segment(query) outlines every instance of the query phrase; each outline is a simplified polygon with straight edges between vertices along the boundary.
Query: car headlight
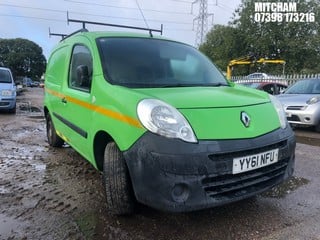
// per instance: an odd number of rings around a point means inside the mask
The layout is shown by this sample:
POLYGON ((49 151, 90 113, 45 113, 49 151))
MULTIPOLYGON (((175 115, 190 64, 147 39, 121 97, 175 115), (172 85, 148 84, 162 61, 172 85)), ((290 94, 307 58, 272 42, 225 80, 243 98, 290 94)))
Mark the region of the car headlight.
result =
POLYGON ((145 99, 140 101, 137 107, 137 111, 139 119, 145 128, 154 133, 170 138, 177 138, 187 142, 195 143, 197 140, 194 134, 192 129, 187 121, 184 117, 178 110, 162 101, 154 99, 145 99))
POLYGON ((282 105, 280 101, 275 97, 271 95, 269 95, 271 101, 275 108, 278 115, 278 117, 280 122, 281 128, 285 129, 287 125, 287 121, 285 113, 282 105))
POLYGON ((314 104, 320 101, 320 97, 319 96, 316 96, 311 98, 306 102, 308 105, 314 104))
POLYGON ((1 96, 7 97, 11 96, 10 97, 14 95, 14 91, 10 90, 2 90, 1 92, 1 96))

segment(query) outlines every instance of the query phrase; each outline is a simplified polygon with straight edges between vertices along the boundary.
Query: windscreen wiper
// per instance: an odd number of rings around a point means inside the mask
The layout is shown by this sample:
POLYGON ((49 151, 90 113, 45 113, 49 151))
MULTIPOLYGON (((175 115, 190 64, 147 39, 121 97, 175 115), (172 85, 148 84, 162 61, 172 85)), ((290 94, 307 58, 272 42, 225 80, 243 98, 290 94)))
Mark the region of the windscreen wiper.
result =
POLYGON ((195 84, 182 83, 172 84, 156 85, 154 86, 165 88, 183 87, 215 87, 228 86, 230 85, 226 83, 222 83, 221 82, 217 83, 211 83, 195 84))

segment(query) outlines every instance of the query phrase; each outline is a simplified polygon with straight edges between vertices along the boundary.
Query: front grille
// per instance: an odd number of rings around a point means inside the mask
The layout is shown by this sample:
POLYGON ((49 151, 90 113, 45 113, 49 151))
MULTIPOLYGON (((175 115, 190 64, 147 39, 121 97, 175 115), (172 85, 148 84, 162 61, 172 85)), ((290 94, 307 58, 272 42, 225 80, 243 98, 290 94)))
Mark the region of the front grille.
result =
POLYGON ((7 102, 0 102, 0 106, 8 106, 10 104, 7 102))
POLYGON ((289 161, 289 158, 281 160, 277 163, 254 170, 234 175, 233 174, 229 174, 217 176, 207 177, 202 180, 202 185, 206 193, 212 198, 218 201, 229 200, 233 198, 239 198, 248 194, 258 192, 263 189, 273 186, 279 182, 283 178, 287 166, 289 161))
POLYGON ((288 110, 302 110, 306 107, 302 106, 289 106, 285 109, 288 110))
POLYGON ((279 149, 284 147, 287 145, 287 141, 285 140, 283 141, 262 147, 246 150, 242 151, 244 150, 234 152, 222 153, 212 154, 208 156, 211 160, 218 161, 224 161, 238 157, 249 155, 251 155, 263 152, 274 149, 279 148, 279 149))
POLYGON ((289 121, 300 122, 300 120, 298 116, 297 115, 293 115, 289 117, 287 117, 288 122, 289 121))
POLYGON ((224 169, 225 171, 221 173, 223 175, 212 174, 202 180, 202 185, 206 193, 211 197, 218 201, 228 200, 234 198, 239 198, 248 194, 258 192, 261 190, 276 184, 282 179, 289 161, 289 159, 279 159, 279 162, 261 168, 238 174, 232 174, 231 171, 233 158, 261 153, 273 149, 282 149, 287 145, 287 141, 285 140, 280 142, 257 148, 241 151, 213 154, 208 157, 218 165, 230 166, 224 169))

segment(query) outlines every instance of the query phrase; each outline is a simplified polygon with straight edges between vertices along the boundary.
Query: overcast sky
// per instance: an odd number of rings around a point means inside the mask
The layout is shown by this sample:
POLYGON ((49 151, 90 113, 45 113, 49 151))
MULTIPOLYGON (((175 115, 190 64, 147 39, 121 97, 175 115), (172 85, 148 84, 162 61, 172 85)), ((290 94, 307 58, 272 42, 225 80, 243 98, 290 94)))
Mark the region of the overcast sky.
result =
MULTIPOLYGON (((35 42, 42 48, 47 58, 53 46, 61 39, 58 37, 53 37, 49 38, 49 27, 53 33, 70 33, 81 28, 80 24, 74 23, 67 24, 67 10, 69 13, 69 18, 103 22, 118 24, 122 24, 159 29, 162 23, 164 29, 163 36, 190 44, 195 46, 196 28, 196 21, 193 29, 193 21, 199 13, 199 4, 192 4, 193 0, 90 0, 57 0, 53 1, 33 0, 0 0, 0 38, 25 38, 35 42)), ((213 17, 208 18, 209 30, 212 24, 227 24, 231 19, 235 9, 239 6, 241 0, 208 0, 208 13, 212 13, 213 17)), ((90 31, 99 30, 118 30, 110 27, 100 27, 88 25, 87 27, 90 31)))

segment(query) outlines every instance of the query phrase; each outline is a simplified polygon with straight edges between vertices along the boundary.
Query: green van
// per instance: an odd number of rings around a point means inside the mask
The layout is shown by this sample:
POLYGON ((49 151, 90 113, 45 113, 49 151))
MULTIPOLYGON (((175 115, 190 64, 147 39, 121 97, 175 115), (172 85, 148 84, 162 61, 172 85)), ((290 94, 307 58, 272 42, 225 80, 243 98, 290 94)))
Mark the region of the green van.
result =
POLYGON ((250 197, 267 190, 284 181, 293 174, 296 144, 294 134, 287 122, 281 104, 273 97, 264 92, 240 86, 228 81, 208 58, 189 45, 149 34, 81 31, 62 40, 52 52, 46 69, 44 110, 46 119, 48 143, 54 147, 60 147, 66 142, 91 163, 94 167, 103 172, 103 180, 106 192, 107 208, 111 214, 129 214, 133 212, 136 201, 160 210, 174 212, 184 212, 213 207, 250 197))

